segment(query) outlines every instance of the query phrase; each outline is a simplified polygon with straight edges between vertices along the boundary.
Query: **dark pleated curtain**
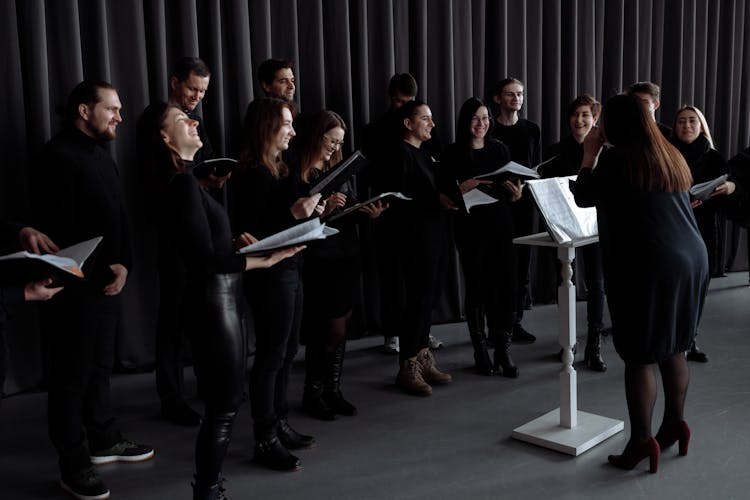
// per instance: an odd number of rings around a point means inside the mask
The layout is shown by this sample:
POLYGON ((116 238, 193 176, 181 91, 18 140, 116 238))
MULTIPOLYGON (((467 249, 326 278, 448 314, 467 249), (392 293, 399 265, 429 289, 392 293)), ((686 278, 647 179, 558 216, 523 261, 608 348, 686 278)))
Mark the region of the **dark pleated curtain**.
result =
MULTIPOLYGON (((328 107, 340 113, 349 124, 348 148, 358 145, 363 125, 385 112, 387 80, 395 72, 411 71, 420 83, 420 97, 431 105, 442 138, 452 140, 458 107, 471 95, 487 97, 495 81, 512 75, 526 82, 525 116, 541 125, 544 148, 568 133, 564 108, 575 95, 586 91, 604 99, 636 80, 652 80, 661 84, 663 93, 659 119, 670 124, 679 105, 691 102, 705 111, 719 150, 728 157, 750 143, 750 8, 745 0, 285 0, 0 0, 3 83, 0 134, 3 161, 0 167, 0 217, 22 220, 29 216, 28 181, 31 155, 58 130, 60 123, 54 111, 75 84, 83 78, 107 79, 118 87, 126 118, 111 149, 119 164, 134 236, 135 265, 127 287, 117 355, 121 367, 139 369, 152 364, 157 292, 153 250, 154 233, 145 208, 135 162, 134 125, 139 114, 151 100, 166 98, 169 67, 181 55, 201 56, 213 70, 210 88, 201 108, 214 149, 229 156, 235 152, 243 114, 248 102, 260 93, 253 71, 268 56, 295 60, 299 106, 305 113, 328 107)), ((39 338, 33 307, 20 311, 10 326, 11 370, 8 391, 34 386, 41 378, 39 338)), ((436 321, 456 320, 461 314, 461 280, 454 253, 446 268, 447 285, 436 311, 436 321)), ((375 293, 367 289, 375 273, 365 272, 365 288, 353 336, 367 332, 373 323, 375 293)), ((372 263, 364 249, 366 264, 372 263)))

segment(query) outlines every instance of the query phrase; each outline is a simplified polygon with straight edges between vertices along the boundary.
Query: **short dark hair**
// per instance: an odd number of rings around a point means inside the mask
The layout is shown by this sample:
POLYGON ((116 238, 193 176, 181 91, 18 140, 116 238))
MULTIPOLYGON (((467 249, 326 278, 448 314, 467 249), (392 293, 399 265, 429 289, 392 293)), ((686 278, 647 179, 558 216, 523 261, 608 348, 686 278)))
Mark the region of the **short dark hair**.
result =
POLYGON ((650 95, 654 99, 660 99, 660 88, 657 84, 646 81, 643 82, 636 82, 630 85, 627 90, 626 94, 632 95, 636 93, 642 93, 650 95))
POLYGON ((568 117, 573 116, 577 108, 581 106, 586 106, 590 107, 592 115, 597 118, 600 115, 601 105, 592 95, 585 93, 575 98, 570 104, 568 110, 568 117))
POLYGON ((408 130, 404 124, 404 119, 408 119, 411 121, 416 113, 418 108, 422 106, 427 106, 427 104, 423 101, 415 99, 407 102, 397 110, 398 123, 399 129, 398 134, 401 139, 408 130))
POLYGON ((260 64, 257 71, 257 77, 259 82, 271 85, 275 78, 277 72, 282 69, 293 69, 293 63, 291 60, 275 59, 267 59, 260 64))
POLYGON ((107 89, 116 90, 114 86, 108 82, 101 80, 84 80, 76 85, 68 96, 65 106, 57 110, 58 114, 62 115, 67 124, 72 124, 79 116, 78 108, 80 104, 84 104, 88 106, 94 105, 102 100, 99 91, 101 89, 107 89))
POLYGON ((515 83, 525 87, 524 83, 520 80, 516 78, 512 77, 508 77, 499 81, 494 87, 493 96, 497 96, 501 95, 504 89, 507 85, 515 83))
POLYGON ((414 77, 409 73, 397 73, 391 77, 388 88, 388 95, 394 97, 398 93, 404 96, 411 97, 415 97, 418 92, 418 86, 414 77))
POLYGON ((175 64, 172 70, 171 76, 175 77, 180 82, 186 81, 192 73, 200 77, 210 77, 211 73, 209 68, 205 62, 199 58, 195 57, 181 57, 175 64))

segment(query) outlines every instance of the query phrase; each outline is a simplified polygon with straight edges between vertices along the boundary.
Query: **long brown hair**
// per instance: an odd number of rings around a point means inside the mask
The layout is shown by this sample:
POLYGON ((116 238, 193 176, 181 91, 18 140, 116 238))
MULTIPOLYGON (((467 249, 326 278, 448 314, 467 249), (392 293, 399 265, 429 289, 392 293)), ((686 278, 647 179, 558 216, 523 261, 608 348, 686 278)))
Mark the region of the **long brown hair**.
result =
POLYGON ((275 136, 283 126, 283 118, 282 109, 287 108, 293 115, 293 108, 286 102, 280 99, 264 97, 253 100, 248 106, 244 119, 240 150, 238 157, 238 170, 242 171, 255 162, 260 162, 277 179, 285 178, 288 174, 288 168, 279 155, 272 154, 271 149, 275 136))
MULTIPOLYGON (((316 162, 319 158, 325 139, 325 135, 334 128, 341 128, 346 132, 347 128, 341 116, 334 112, 329 110, 320 110, 313 117, 311 127, 301 148, 300 155, 300 165, 301 177, 303 181, 309 183, 312 171, 316 162)), ((323 170, 324 172, 341 161, 342 155, 341 148, 337 148, 332 155, 330 160, 325 163, 323 170)))
POLYGON ((690 171, 682 155, 664 138, 650 114, 637 98, 631 95, 621 94, 610 98, 603 107, 602 122, 607 140, 625 155, 627 176, 633 186, 646 191, 679 192, 688 190, 692 183, 690 171))

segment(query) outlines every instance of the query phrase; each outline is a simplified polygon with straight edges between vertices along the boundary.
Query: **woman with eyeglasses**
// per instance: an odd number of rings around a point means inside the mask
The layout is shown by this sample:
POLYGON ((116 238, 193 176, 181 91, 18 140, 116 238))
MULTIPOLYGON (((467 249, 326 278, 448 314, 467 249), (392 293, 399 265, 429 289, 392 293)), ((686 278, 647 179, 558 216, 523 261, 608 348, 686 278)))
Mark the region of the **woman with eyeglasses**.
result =
POLYGON ((429 340, 434 294, 439 292, 438 272, 445 227, 445 207, 453 206, 440 191, 438 165, 429 153, 422 148, 422 144, 431 138, 431 132, 435 125, 430 108, 426 103, 416 100, 405 103, 398 111, 398 122, 401 138, 385 178, 384 187, 386 191, 401 192, 412 200, 394 202, 389 210, 394 240, 389 243, 397 246, 404 281, 405 295, 405 307, 400 329, 400 367, 396 380, 397 386, 409 393, 425 396, 432 394, 432 385, 446 384, 452 381, 451 375, 439 371, 429 347, 429 340))
MULTIPOLYGON (((284 471, 298 470, 301 466, 300 460, 288 451, 315 446, 315 438, 296 432, 288 423, 287 389, 292 365, 297 350, 303 300, 301 276, 301 256, 295 256, 270 269, 257 271, 253 277, 245 281, 245 294, 252 308, 254 323, 256 352, 249 382, 251 409, 253 419, 255 442, 255 461, 269 468, 284 471)), ((294 136, 292 108, 288 102, 273 98, 260 98, 250 103, 245 116, 238 166, 229 184, 229 206, 234 232, 247 232, 261 239, 288 228, 313 215, 319 215, 326 208, 319 195, 299 197, 295 180, 281 156, 294 136)))
MULTIPOLYGON (((354 416, 357 412, 356 407, 344 398, 341 389, 341 378, 345 351, 347 327, 351 318, 354 299, 357 295, 361 268, 356 224, 358 220, 357 212, 328 223, 339 230, 339 234, 310 244, 304 259, 303 279, 305 295, 301 337, 305 346, 305 361, 306 369, 302 410, 320 420, 334 420, 337 415, 354 416)), ((292 174, 300 177, 300 195, 308 195, 310 188, 329 174, 342 159, 342 149, 347 128, 342 118, 334 111, 322 110, 313 115, 304 141, 299 148, 299 164, 292 174)), ((321 215, 321 220, 326 221, 329 217, 356 203, 354 182, 351 178, 327 198, 325 211, 321 215)), ((378 202, 361 208, 360 215, 375 218, 386 208, 385 204, 378 202)))
MULTIPOLYGON (((722 155, 715 149, 709 128, 704 115, 697 107, 686 105, 678 110, 675 117, 671 142, 682 154, 686 161, 693 177, 693 184, 709 181, 730 172, 722 155)), ((708 201, 693 201, 694 212, 700 233, 708 251, 710 277, 723 277, 725 268, 725 253, 724 245, 726 220, 722 211, 723 205, 727 200, 727 195, 731 195, 735 190, 735 183, 731 180, 727 180, 715 188, 708 201)), ((687 353, 688 360, 704 363, 708 361, 707 355, 699 349, 694 339, 687 353)))
POLYGON ((513 227, 511 205, 521 197, 520 181, 476 179, 477 176, 491 172, 510 161, 510 154, 505 144, 489 136, 493 125, 488 107, 479 98, 470 98, 461 106, 456 126, 456 142, 448 146, 443 158, 446 174, 458 184, 461 195, 478 188, 498 201, 472 207, 470 212, 460 213, 456 220, 456 243, 465 280, 465 315, 474 352, 475 370, 482 375, 491 375, 500 369, 505 377, 517 377, 519 373, 510 355, 510 346, 515 317, 516 269, 516 255, 513 242, 513 227), (490 360, 487 348, 487 333, 495 341, 494 362, 490 360), (485 317, 487 326, 485 333, 485 317))
MULTIPOLYGON (((515 78, 505 78, 495 85, 493 100, 497 107, 494 119, 492 136, 507 145, 512 160, 529 168, 535 168, 541 161, 540 128, 534 123, 520 117, 520 111, 524 103, 524 83, 515 78)), ((534 343, 537 338, 522 327, 523 310, 531 305, 530 270, 531 247, 519 244, 516 249, 517 257, 517 269, 516 318, 513 330, 513 342, 527 344, 534 343)), ((515 236, 525 236, 535 231, 534 219, 535 209, 530 193, 522 193, 522 197, 512 208, 515 236)))

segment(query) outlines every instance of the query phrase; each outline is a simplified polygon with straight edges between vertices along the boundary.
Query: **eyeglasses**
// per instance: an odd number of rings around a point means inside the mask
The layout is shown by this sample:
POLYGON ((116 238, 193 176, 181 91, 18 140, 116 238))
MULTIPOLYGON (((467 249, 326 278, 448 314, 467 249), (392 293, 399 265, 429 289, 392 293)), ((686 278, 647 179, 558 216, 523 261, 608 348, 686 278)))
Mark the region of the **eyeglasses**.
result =
POLYGON ((323 135, 324 139, 332 146, 338 148, 342 147, 345 143, 344 141, 339 141, 330 137, 326 135, 323 135))
POLYGON ((490 120, 488 116, 484 115, 482 116, 474 116, 471 118, 471 122, 474 123, 489 123, 490 120))

